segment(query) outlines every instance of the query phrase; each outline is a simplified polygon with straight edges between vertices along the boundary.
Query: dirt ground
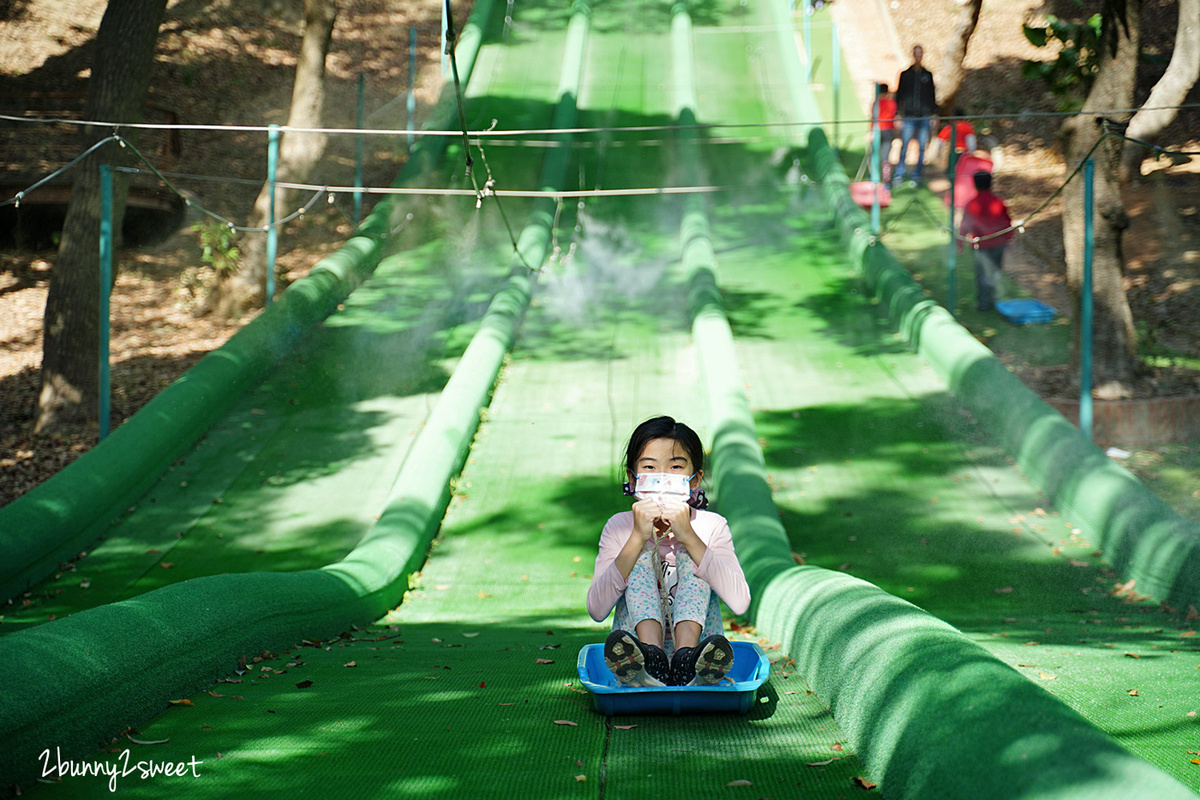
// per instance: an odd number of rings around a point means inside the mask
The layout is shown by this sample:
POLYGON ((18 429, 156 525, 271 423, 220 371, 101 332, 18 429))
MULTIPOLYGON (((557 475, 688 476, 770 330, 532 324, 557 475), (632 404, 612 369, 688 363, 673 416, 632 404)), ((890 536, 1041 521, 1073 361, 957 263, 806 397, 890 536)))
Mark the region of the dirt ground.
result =
MULTIPOLYGON (((285 10, 299 4, 264 0, 206 3, 170 0, 161 33, 149 104, 172 113, 179 123, 258 126, 286 121, 302 24, 285 10)), ((193 207, 182 229, 165 241, 127 249, 119 254, 119 275, 112 296, 112 399, 115 427, 253 317, 235 321, 190 313, 212 272, 196 275, 201 252, 195 225, 209 219, 193 207)), ((327 70, 326 125, 355 128, 359 75, 363 74, 365 127, 406 128, 410 28, 418 30, 415 90, 418 123, 440 90, 440 2, 425 0, 397 4, 382 0, 342 0, 327 70)), ((33 250, 0 249, 0 506, 29 490, 97 443, 96 427, 34 437, 31 431, 39 386, 42 315, 57 252, 47 243, 33 250)), ((81 110, 92 41, 108 0, 16 0, 0 6, 0 114, 23 115, 50 97, 54 109, 81 110)), ((262 134, 183 131, 169 169, 181 174, 216 176, 246 183, 175 180, 195 204, 242 225, 265 176, 265 141, 262 134)), ((352 230, 353 198, 342 197, 321 205, 281 231, 277 267, 280 287, 299 278, 352 230)), ((403 146, 369 139, 363 183, 386 186, 403 162, 403 146)), ((354 137, 332 137, 316 183, 353 184, 354 137)), ((52 159, 0 164, 1 202, 60 165, 52 159)), ((456 17, 465 16, 468 4, 455 2, 456 17)))
MULTIPOLYGON (((985 3, 964 63, 966 72, 957 102, 972 119, 995 163, 995 188, 1006 200, 1014 220, 1026 220, 1025 228, 1005 252, 1005 273, 1027 293, 1070 315, 1072 303, 1066 284, 1060 200, 1037 209, 1062 183, 1068 172, 1054 141, 1061 120, 1053 93, 1021 77, 1022 61, 1047 58, 1045 50, 1034 47, 1023 34, 1022 23, 1040 23, 1047 13, 1072 16, 1068 0, 1016 0, 985 3)), ((1200 356, 1200 157, 1193 156, 1183 164, 1149 160, 1124 195, 1132 222, 1123 242, 1127 268, 1125 282, 1144 354, 1160 355, 1162 365, 1131 389, 1133 397, 1200 393, 1200 372, 1170 364, 1200 356)), ((946 0, 835 0, 832 10, 861 102, 869 105, 874 82, 885 82, 895 88, 899 71, 910 64, 912 47, 921 44, 926 52, 925 63, 936 75, 956 21, 956 3, 946 0)), ((1170 54, 1177 17, 1175 4, 1166 0, 1147 0, 1142 9, 1142 46, 1148 55, 1170 54)), ((1200 114, 1194 107, 1183 111, 1162 138, 1176 149, 1199 151, 1200 114)), ((1044 396, 1066 396, 1070 379, 1065 368, 1018 370, 1023 380, 1044 396)), ((1159 73, 1151 70, 1140 76, 1136 102, 1145 101, 1159 73)), ((949 183, 936 170, 928 171, 930 189, 944 192, 949 183)), ((1184 104, 1200 104, 1200 91, 1194 89, 1184 104)), ((1018 359, 997 353, 1013 369, 1018 359)))
MULTIPOLYGON (((185 123, 261 124, 285 122, 300 28, 270 0, 242 3, 171 0, 162 32, 150 100, 185 123)), ((166 241, 121 253, 121 272, 112 296, 114 426, 246 323, 191 314, 195 301, 180 278, 201 261, 194 214, 182 231, 166 241)), ((1039 115, 1054 108, 1053 97, 1020 79, 1020 62, 1040 55, 1022 36, 1020 23, 1046 11, 1042 0, 988 0, 967 56, 962 106, 981 118, 979 127, 997 158, 997 182, 1017 218, 1028 214, 1061 182, 1065 169, 1053 146, 1057 117, 1039 115)), ((1149 176, 1130 193, 1134 222, 1127 239, 1128 283, 1136 315, 1158 346, 1200 358, 1200 249, 1200 166, 1194 162, 1149 176)), ((34 251, 0 250, 0 506, 29 490, 96 443, 95 429, 34 437, 30 431, 38 387, 42 313, 56 252, 47 247, 34 251)), ((410 26, 419 31, 417 97, 421 111, 435 98, 440 84, 438 44, 439 3, 433 0, 397 4, 382 0, 343 0, 330 61, 327 124, 354 127, 359 70, 364 74, 366 127, 403 127, 410 26)), ((0 113, 24 112, 14 94, 83 92, 92 39, 106 0, 16 0, 0 7, 0 113)), ((835 0, 833 7, 848 64, 865 103, 873 81, 894 82, 914 44, 922 43, 935 74, 953 21, 952 0, 835 0)), ((1052 203, 1009 250, 1007 269, 1031 295, 1068 310, 1058 210, 1052 203)), ((260 135, 184 132, 174 167, 178 172, 263 180, 265 146, 260 135)), ((281 284, 299 277, 351 229, 346 198, 292 224, 280 238, 281 284)), ((258 185, 195 183, 185 187, 199 204, 232 218, 247 214, 258 185)), ((353 139, 333 138, 325 163, 330 174, 314 176, 315 182, 348 183, 347 166, 353 164, 353 139)), ((394 147, 372 145, 365 183, 389 183, 403 157, 394 147)), ((1174 18, 1160 8, 1167 0, 1147 0, 1149 39, 1155 48, 1174 30, 1174 18)), ((1178 124, 1200 129, 1195 113, 1178 124)))

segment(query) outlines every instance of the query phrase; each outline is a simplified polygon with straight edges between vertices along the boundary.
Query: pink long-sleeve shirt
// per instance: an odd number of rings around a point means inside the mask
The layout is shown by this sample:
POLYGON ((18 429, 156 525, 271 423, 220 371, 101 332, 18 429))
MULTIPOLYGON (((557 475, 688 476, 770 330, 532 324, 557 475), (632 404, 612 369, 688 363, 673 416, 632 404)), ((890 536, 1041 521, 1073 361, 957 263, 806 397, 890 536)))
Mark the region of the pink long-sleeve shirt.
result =
MULTIPOLYGON (((693 509, 690 515, 691 526, 707 549, 694 574, 709 584, 734 614, 742 614, 749 608, 750 592, 734 549, 727 521, 717 513, 693 509)), ((614 561, 633 532, 633 511, 626 511, 612 516, 602 530, 593 578, 587 596, 587 610, 597 623, 606 619, 627 587, 627 583, 614 561)), ((665 563, 674 565, 677 551, 685 548, 672 537, 663 537, 659 546, 660 556, 665 563)))

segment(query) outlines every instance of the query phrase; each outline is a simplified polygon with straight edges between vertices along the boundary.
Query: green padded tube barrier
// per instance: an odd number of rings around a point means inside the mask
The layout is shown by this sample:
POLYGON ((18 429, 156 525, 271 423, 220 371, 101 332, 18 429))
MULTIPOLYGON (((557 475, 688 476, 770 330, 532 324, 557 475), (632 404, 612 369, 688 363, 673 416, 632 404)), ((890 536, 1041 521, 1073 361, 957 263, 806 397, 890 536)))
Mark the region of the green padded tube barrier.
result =
MULTIPOLYGON (((293 284, 263 313, 171 384, 97 446, 39 486, 0 509, 0 601, 13 598, 91 545, 116 516, 145 492, 167 466, 188 450, 228 407, 337 307, 376 268, 392 228, 393 196, 384 197, 341 249, 315 264, 310 274, 293 284)), ((480 0, 463 32, 456 54, 466 80, 473 67, 494 0, 480 0)), ((450 140, 437 135, 419 140, 396 185, 431 167, 450 140)), ((446 129, 456 118, 456 100, 452 87, 444 91, 430 123, 446 129)))
POLYGON ((820 129, 810 132, 808 156, 827 200, 834 206, 839 228, 866 285, 878 299, 913 347, 933 366, 955 394, 1012 456, 1032 482, 1099 547, 1123 580, 1135 579, 1138 592, 1177 607, 1200 606, 1200 525, 1185 520, 1105 453, 1012 374, 944 309, 927 296, 884 245, 871 241, 867 216, 848 196, 848 178, 820 129))
MULTIPOLYGON (((65 755, 85 753, 123 728, 159 714, 170 700, 193 693, 236 669, 237 657, 290 646, 302 638, 324 638, 378 617, 402 600, 410 573, 420 566, 449 499, 449 480, 462 465, 480 415, 527 306, 535 277, 514 254, 508 284, 496 295, 407 461, 381 519, 345 559, 320 569, 289 573, 248 573, 205 577, 170 586, 0 638, 0 662, 5 665, 6 686, 0 704, 0 774, 25 784, 37 777, 37 754, 47 747, 60 747, 65 755)), ((587 31, 588 5, 575 3, 567 44, 577 56, 566 61, 553 127, 572 128, 587 31)), ((550 247, 554 202, 546 199, 536 205, 517 245, 526 262, 541 264, 550 247)), ((569 160, 569 137, 563 134, 542 168, 542 184, 547 188, 561 187, 569 160)))

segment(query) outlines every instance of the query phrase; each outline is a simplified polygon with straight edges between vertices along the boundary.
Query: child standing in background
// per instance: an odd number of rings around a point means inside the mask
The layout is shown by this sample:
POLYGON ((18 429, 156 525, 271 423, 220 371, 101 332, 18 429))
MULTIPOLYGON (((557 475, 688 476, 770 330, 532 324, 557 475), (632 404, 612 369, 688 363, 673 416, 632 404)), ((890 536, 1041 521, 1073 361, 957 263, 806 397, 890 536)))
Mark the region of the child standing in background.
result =
POLYGON ((700 487, 704 455, 699 437, 691 428, 664 415, 641 423, 630 436, 625 459, 625 494, 638 496, 630 510, 612 516, 603 528, 586 606, 591 617, 600 623, 614 610, 613 630, 604 644, 605 661, 622 685, 651 686, 719 683, 733 663, 733 649, 724 635, 719 600, 723 600, 736 615, 747 611, 751 596, 724 517, 705 510, 707 501, 700 487))
POLYGON ((879 133, 880 161, 880 180, 884 182, 890 182, 892 169, 890 160, 891 156, 892 144, 895 138, 895 120, 897 109, 897 103, 887 83, 876 83, 876 97, 872 128, 869 133, 870 139, 868 148, 873 147, 876 127, 879 133))
POLYGON ((976 311, 991 311, 996 301, 1001 276, 1003 252, 1012 235, 1012 222, 1004 201, 991 191, 992 175, 986 171, 976 171, 973 177, 976 194, 964 207, 960 231, 961 235, 971 241, 973 249, 977 292, 976 311))

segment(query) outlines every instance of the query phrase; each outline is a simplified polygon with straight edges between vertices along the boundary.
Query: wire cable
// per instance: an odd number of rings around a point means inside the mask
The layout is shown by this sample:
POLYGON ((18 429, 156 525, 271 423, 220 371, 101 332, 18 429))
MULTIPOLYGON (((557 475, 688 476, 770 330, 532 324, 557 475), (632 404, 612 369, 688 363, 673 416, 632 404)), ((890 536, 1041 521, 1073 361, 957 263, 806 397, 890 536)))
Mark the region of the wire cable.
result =
MULTIPOLYGON (((453 23, 451 0, 445 0, 446 28, 446 52, 449 57, 453 79, 458 117, 462 131, 466 177, 470 179, 475 190, 477 209, 481 208, 484 198, 488 196, 492 196, 500 213, 514 252, 519 260, 532 273, 539 271, 529 263, 521 252, 512 227, 495 190, 496 182, 488 164, 481 143, 478 147, 488 177, 483 190, 481 190, 472 172, 473 161, 466 117, 465 105, 462 93, 455 53, 456 39, 453 23)), ((492 128, 497 123, 493 120, 492 128)))
MULTIPOLYGON (((669 131, 740 128, 750 129, 803 128, 825 125, 825 121, 784 121, 752 123, 748 122, 731 123, 711 122, 689 125, 644 125, 636 126, 508 129, 467 131, 471 137, 485 137, 572 134, 669 131)), ((92 120, 16 116, 0 114, 0 120, 22 123, 62 124, 133 129, 247 132, 269 132, 272 127, 261 125, 230 125, 163 123, 120 123, 92 120)), ((1200 109, 1200 103, 1143 108, 1106 109, 1091 111, 1051 112, 1031 112, 1015 114, 987 114, 938 118, 945 121, 980 119, 1002 119, 1063 118, 1075 116, 1109 117, 1135 113, 1139 111, 1200 109)), ((281 133, 319 133, 329 135, 408 136, 439 136, 460 137, 463 130, 430 130, 308 127, 276 126, 281 133)), ((840 119, 842 125, 870 125, 872 118, 840 119)))

